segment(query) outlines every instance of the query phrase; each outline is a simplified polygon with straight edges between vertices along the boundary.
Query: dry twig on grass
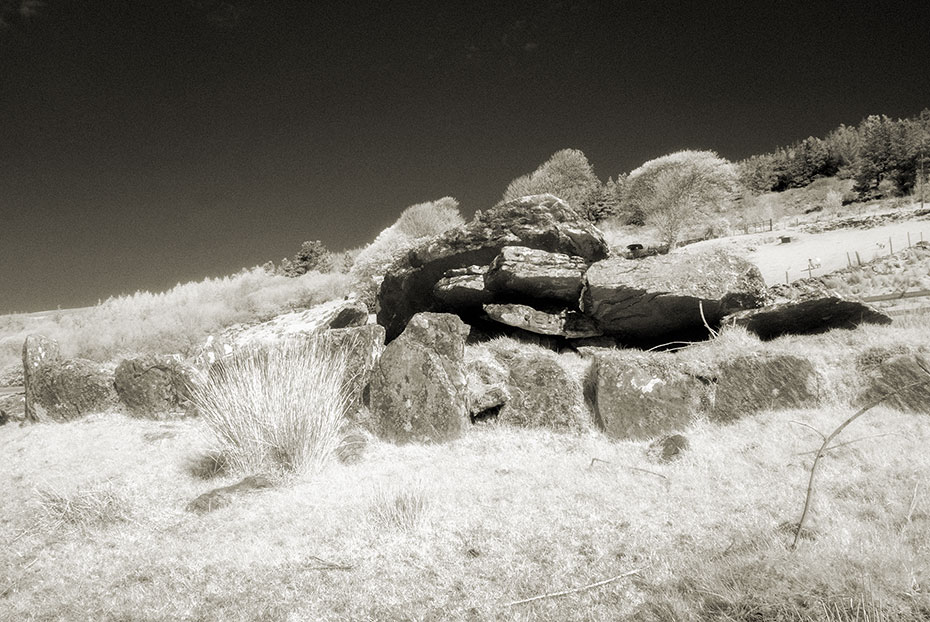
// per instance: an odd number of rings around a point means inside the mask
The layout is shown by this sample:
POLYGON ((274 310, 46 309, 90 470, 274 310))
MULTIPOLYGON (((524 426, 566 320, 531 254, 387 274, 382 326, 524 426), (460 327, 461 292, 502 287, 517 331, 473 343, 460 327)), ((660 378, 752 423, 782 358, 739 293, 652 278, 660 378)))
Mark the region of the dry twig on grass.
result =
POLYGON ((918 359, 917 363, 929 378, 911 383, 888 392, 863 407, 847 419, 824 438, 823 442, 817 452, 812 465, 804 505, 790 549, 795 550, 801 535, 805 521, 809 512, 813 491, 816 469, 830 442, 855 420, 888 398, 915 387, 930 383, 930 371, 918 359))
POLYGON ((604 580, 579 587, 561 591, 544 594, 525 599, 505 603, 503 606, 508 607, 550 598, 554 598, 584 591, 605 585, 623 578, 637 574, 641 572, 644 568, 638 568, 604 580))
POLYGON ((327 561, 317 556, 311 555, 310 559, 317 563, 318 565, 310 567, 315 570, 333 570, 346 571, 353 570, 353 566, 327 561))
MULTIPOLYGON (((665 480, 669 480, 665 475, 652 471, 642 468, 629 465, 620 465, 625 468, 636 471, 638 471, 653 475, 661 478, 665 480)), ((588 468, 589 470, 594 467, 595 462, 601 462, 605 464, 613 464, 609 461, 597 458, 592 458, 591 462, 588 468)))

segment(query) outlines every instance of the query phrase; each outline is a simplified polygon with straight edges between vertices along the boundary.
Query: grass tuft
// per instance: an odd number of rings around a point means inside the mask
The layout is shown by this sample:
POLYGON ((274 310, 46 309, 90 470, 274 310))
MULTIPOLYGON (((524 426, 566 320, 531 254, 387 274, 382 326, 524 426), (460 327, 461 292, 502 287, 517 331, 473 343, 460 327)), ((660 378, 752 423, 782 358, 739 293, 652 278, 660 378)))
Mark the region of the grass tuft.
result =
POLYGON ((405 530, 412 530, 426 523, 431 505, 431 499, 422 484, 418 483, 401 488, 377 488, 373 500, 369 508, 369 516, 374 524, 381 527, 405 530))
POLYGON ((130 498, 123 489, 117 486, 110 480, 106 480, 67 493, 49 488, 38 491, 43 517, 48 524, 55 525, 63 524, 78 527, 105 526, 130 520, 132 513, 132 506, 130 498))
POLYGON ((346 363, 343 355, 326 349, 317 338, 303 341, 291 341, 271 346, 250 348, 223 360, 215 366, 204 383, 195 390, 194 400, 203 418, 215 434, 219 445, 218 451, 227 457, 231 471, 249 474, 262 473, 285 477, 316 473, 335 453, 342 441, 346 418, 347 394, 343 381, 346 363))

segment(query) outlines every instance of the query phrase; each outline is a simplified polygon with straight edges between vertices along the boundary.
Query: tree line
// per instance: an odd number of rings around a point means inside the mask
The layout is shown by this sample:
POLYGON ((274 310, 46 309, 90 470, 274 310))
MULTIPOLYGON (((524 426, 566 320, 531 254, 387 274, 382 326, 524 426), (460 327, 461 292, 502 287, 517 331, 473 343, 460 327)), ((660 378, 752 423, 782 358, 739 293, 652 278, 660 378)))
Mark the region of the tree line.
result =
MULTIPOLYGON (((820 178, 835 176, 854 180, 855 199, 868 200, 920 193, 925 198, 930 177, 930 107, 915 116, 896 120, 884 115, 870 115, 854 126, 841 125, 822 138, 811 136, 774 152, 751 156, 734 164, 711 151, 683 150, 650 160, 632 171, 601 181, 582 150, 563 148, 530 173, 517 177, 507 187, 500 202, 528 195, 550 193, 562 199, 593 224, 608 220, 631 225, 653 225, 669 250, 677 245, 687 224, 726 212, 740 197, 803 187, 820 178)), ((298 276, 312 270, 350 269, 355 255, 336 257, 318 240, 305 242, 296 255, 271 268, 287 276, 298 276)), ((434 221, 447 224, 460 221, 457 201, 449 197, 408 208, 392 230, 402 225, 405 218, 411 222, 426 223, 428 231, 436 229, 434 221)), ((406 238, 419 239, 413 233, 406 238)), ((393 249, 392 245, 374 245, 393 249)))

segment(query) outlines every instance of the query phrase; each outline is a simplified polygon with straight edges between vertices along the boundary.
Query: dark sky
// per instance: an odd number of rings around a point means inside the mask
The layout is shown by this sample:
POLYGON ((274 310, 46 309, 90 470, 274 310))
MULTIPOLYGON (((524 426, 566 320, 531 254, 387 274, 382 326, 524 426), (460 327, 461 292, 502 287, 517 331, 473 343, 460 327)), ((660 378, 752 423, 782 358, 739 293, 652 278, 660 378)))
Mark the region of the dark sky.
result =
POLYGON ((352 2, 205 0, 0 0, 0 313, 88 305, 112 295, 216 276, 293 254, 304 239, 320 239, 334 251, 367 243, 411 204, 450 195, 458 198, 466 215, 496 203, 510 179, 532 170, 560 148, 581 148, 602 180, 678 148, 711 149, 734 160, 878 114, 911 116, 930 104, 930 2, 839 3, 817 2, 516 2, 484 9, 478 2, 352 2))

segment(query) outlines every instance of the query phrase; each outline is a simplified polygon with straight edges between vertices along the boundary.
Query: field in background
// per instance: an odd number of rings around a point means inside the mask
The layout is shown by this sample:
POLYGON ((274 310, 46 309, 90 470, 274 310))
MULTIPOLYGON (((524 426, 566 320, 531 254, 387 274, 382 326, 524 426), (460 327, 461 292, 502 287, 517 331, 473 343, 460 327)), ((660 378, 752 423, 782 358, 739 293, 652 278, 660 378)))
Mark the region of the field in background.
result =
POLYGON ((708 240, 683 247, 680 252, 691 252, 709 248, 722 247, 737 252, 759 267, 768 286, 786 282, 786 272, 788 281, 793 281, 810 276, 819 276, 848 267, 848 260, 857 265, 857 251, 863 264, 877 257, 889 255, 892 250, 898 252, 908 247, 908 233, 912 244, 920 241, 922 233, 924 240, 930 241, 930 220, 906 220, 868 228, 844 228, 818 233, 809 233, 796 229, 781 229, 775 231, 708 240), (807 271, 809 259, 820 266, 811 271, 807 271), (790 242, 784 244, 779 240, 783 236, 790 236, 790 242))
POLYGON ((59 341, 64 356, 77 356, 104 361, 120 356, 151 352, 190 354, 207 336, 233 324, 263 321, 290 310, 306 308, 345 295, 349 290, 350 278, 345 274, 311 272, 295 278, 271 274, 259 267, 230 276, 182 284, 162 293, 142 292, 110 299, 96 306, 82 309, 0 316, 0 371, 19 363, 23 341, 28 334, 39 333, 59 341))

